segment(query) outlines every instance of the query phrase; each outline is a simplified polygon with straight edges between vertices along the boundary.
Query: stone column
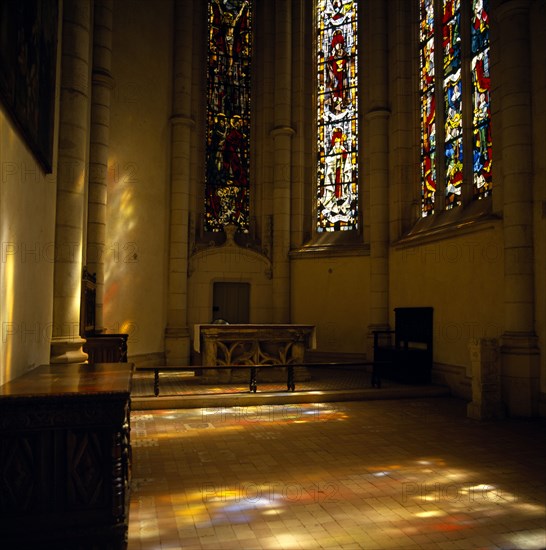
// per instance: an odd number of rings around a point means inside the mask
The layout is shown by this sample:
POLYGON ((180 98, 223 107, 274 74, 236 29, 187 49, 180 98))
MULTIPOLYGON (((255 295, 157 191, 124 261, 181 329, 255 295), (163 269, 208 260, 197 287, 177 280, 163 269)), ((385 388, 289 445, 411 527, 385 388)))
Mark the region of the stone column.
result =
POLYGON ((63 11, 63 26, 60 95, 60 107, 55 242, 54 288, 51 358, 51 363, 81 363, 88 357, 82 350, 83 340, 79 337, 81 290, 83 226, 88 136, 89 74, 91 4, 86 0, 73 0, 64 4, 63 11))
POLYGON ((165 336, 166 363, 170 365, 189 364, 190 350, 190 342, 187 321, 187 278, 189 223, 190 165, 190 142, 192 129, 194 125, 191 114, 192 59, 188 59, 188 52, 192 52, 193 28, 193 9, 188 9, 184 0, 176 0, 174 10, 175 24, 174 33, 174 48, 173 103, 171 122, 171 176, 170 221, 167 324, 165 336))
POLYGON ((370 17, 372 21, 370 40, 370 82, 370 108, 366 115, 369 124, 370 204, 369 212, 370 220, 370 262, 371 274, 370 319, 369 331, 387 329, 389 325, 389 267, 388 263, 389 245, 389 143, 388 136, 390 112, 387 107, 388 101, 388 74, 387 70, 388 56, 387 13, 388 7, 386 2, 372 1, 370 5, 370 17))
POLYGON ((95 0, 93 46, 92 89, 89 163, 89 180, 86 263, 89 273, 96 273, 96 300, 95 321, 96 331, 104 330, 103 309, 104 285, 104 256, 106 245, 106 225, 107 179, 109 144, 111 91, 113 87, 113 80, 111 75, 112 33, 112 0, 95 0))
POLYGON ((408 189, 409 182, 419 185, 415 178, 415 112, 416 90, 414 90, 415 79, 413 59, 414 24, 412 14, 415 3, 404 0, 388 1, 389 47, 388 72, 389 103, 392 107, 392 112, 389 118, 389 169, 390 173, 389 190, 389 204, 391 209, 390 222, 390 243, 396 240, 413 225, 420 216, 420 203, 408 189))
POLYGON ((482 420, 494 418, 504 418, 501 395, 501 382, 498 339, 488 339, 484 338, 472 340, 469 344, 472 372, 472 401, 467 406, 467 415, 471 418, 482 420))
POLYGON ((290 323, 290 273, 289 252, 290 248, 291 142, 294 131, 290 124, 291 120, 291 60, 291 3, 287 0, 276 0, 275 11, 276 32, 275 37, 275 126, 271 133, 274 145, 273 233, 273 323, 290 323))
MULTIPOLYGON (((304 128, 310 128, 307 122, 309 115, 314 117, 316 112, 316 105, 310 104, 309 99, 315 90, 316 84, 313 79, 308 79, 309 53, 309 39, 314 31, 307 23, 309 19, 309 8, 307 0, 297 0, 292 2, 292 72, 291 78, 293 95, 293 102, 291 107, 292 119, 292 125, 304 128)), ((306 170, 306 152, 309 141, 310 132, 299 132, 297 137, 293 137, 291 141, 291 226, 290 230, 291 240, 291 249, 296 249, 303 245, 311 225, 311 213, 305 200, 306 170)))
POLYGON ((530 69, 531 63, 529 14, 530 0, 507 0, 501 4, 497 10, 501 62, 498 68, 502 121, 501 145, 503 185, 504 267, 504 333, 502 337, 502 373, 504 397, 509 413, 514 416, 531 416, 537 414, 539 386, 539 353, 534 325, 534 262, 532 192, 533 172, 530 69))

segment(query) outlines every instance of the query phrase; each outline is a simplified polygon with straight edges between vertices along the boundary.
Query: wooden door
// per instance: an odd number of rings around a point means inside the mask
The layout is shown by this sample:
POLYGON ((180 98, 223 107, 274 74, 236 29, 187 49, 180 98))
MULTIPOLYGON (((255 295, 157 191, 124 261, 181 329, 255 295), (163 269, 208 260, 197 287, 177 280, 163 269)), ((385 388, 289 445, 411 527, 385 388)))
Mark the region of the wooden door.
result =
POLYGON ((213 321, 221 319, 226 321, 231 324, 248 324, 250 321, 250 283, 219 282, 213 283, 213 306, 212 319, 213 321))

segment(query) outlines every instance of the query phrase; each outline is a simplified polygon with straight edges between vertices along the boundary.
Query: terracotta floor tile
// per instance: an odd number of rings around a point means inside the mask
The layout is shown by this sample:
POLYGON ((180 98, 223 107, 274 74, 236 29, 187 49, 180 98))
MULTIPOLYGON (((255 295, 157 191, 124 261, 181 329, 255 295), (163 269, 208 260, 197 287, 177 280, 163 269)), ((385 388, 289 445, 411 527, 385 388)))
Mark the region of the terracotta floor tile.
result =
POLYGON ((466 418, 466 403, 458 399, 441 397, 383 401, 375 400, 321 404, 271 405, 245 412, 241 406, 232 410, 178 409, 133 412, 131 417, 133 446, 129 538, 129 550, 192 548, 201 550, 353 548, 451 550, 513 548, 536 550, 546 549, 546 480, 543 467, 546 454, 546 420, 473 421, 466 418))

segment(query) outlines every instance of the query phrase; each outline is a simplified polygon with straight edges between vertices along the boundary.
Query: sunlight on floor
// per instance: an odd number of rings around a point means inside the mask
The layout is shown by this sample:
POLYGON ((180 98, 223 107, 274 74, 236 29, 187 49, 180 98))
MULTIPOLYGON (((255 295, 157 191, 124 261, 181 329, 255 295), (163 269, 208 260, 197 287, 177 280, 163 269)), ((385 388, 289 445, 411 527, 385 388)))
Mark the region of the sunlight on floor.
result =
POLYGON ((517 457, 533 456, 533 447, 508 450, 501 457, 493 450, 482 457, 473 451, 478 441, 483 455, 482 424, 453 419, 435 413, 433 407, 410 407, 393 401, 384 403, 320 404, 157 411, 152 414, 133 413, 134 473, 130 523, 130 550, 171 547, 178 542, 184 548, 245 548, 268 549, 333 547, 392 549, 413 548, 510 548, 541 549, 546 547, 546 505, 526 472, 517 471, 517 457), (423 453, 426 437, 442 438, 438 431, 440 424, 448 432, 434 454, 423 453))

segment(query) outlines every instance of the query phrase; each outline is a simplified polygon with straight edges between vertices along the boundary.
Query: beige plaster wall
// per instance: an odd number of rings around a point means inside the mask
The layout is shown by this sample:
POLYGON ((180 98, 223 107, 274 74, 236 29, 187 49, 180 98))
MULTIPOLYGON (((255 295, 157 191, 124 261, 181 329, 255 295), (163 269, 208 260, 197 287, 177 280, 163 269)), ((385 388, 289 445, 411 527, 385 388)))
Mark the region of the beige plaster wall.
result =
POLYGON ((498 227, 472 233, 467 235, 400 249, 392 249, 390 257, 390 281, 391 326, 395 325, 393 307, 416 306, 432 306, 434 310, 434 363, 464 367, 470 376, 470 359, 469 346, 470 340, 478 338, 499 338, 503 332, 503 248, 500 221, 498 227))
POLYGON ((250 323, 271 323, 273 318, 271 267, 269 260, 262 255, 250 250, 230 244, 219 247, 209 248, 195 254, 190 258, 188 284, 188 326, 190 330, 190 336, 193 340, 193 329, 195 324, 210 323, 212 319, 213 286, 214 282, 244 282, 250 284, 250 323))
POLYGON ((169 186, 172 44, 172 2, 158 2, 153 5, 143 0, 125 0, 114 2, 112 75, 115 85, 112 93, 105 264, 104 323, 109 331, 129 332, 129 356, 163 352, 166 320, 165 297, 166 293, 168 205, 167 199, 169 186))
MULTIPOLYGON (((55 250, 55 214, 56 174, 45 175, 0 106, 0 262, 0 319, 1 327, 0 350, 0 385, 41 364, 49 363, 53 299, 52 291, 55 250)), ((73 243, 75 252, 81 253, 81 243, 73 243)))
POLYGON ((327 352, 352 353, 366 353, 368 344, 367 339, 369 320, 368 298, 370 293, 369 256, 353 256, 349 257, 301 259, 291 260, 291 322, 313 324, 317 326, 317 350, 327 352))

